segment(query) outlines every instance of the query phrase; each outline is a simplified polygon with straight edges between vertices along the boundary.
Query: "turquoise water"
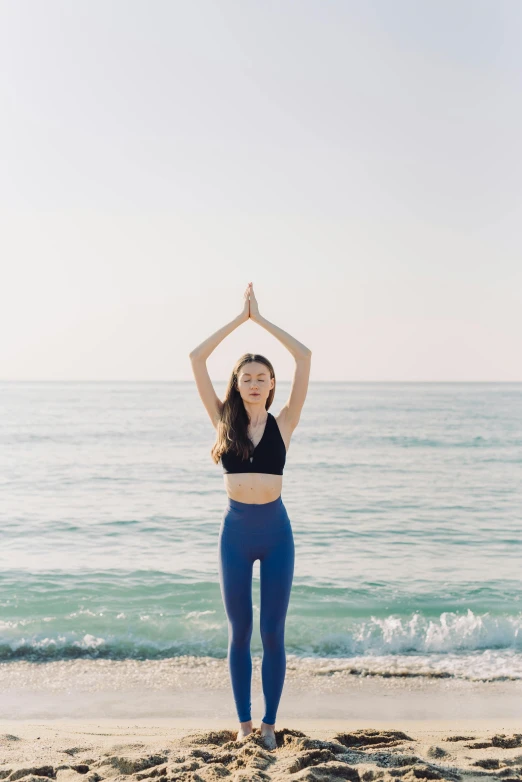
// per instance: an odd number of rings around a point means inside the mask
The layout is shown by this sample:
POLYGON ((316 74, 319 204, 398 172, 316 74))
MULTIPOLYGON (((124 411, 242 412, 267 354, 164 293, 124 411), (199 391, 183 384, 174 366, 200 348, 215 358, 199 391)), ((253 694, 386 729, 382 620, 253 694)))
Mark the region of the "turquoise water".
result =
MULTIPOLYGON (((286 628, 288 658, 312 667, 377 672, 387 676, 451 676, 473 680, 522 679, 522 383, 311 383, 301 418, 288 451, 282 495, 292 523, 296 550, 295 575, 286 628)), ((217 540, 226 497, 221 469, 209 457, 215 433, 192 383, 4 383, 0 384, 0 661, 50 661, 78 657, 153 660, 190 655, 209 662, 227 655, 227 623, 220 595, 217 565, 217 540)), ((255 618, 252 654, 263 653, 259 631, 259 564, 255 562, 253 595, 255 618)), ((290 384, 279 381, 272 413, 277 414, 288 396, 290 384)), ((221 396, 226 382, 214 383, 221 396)))

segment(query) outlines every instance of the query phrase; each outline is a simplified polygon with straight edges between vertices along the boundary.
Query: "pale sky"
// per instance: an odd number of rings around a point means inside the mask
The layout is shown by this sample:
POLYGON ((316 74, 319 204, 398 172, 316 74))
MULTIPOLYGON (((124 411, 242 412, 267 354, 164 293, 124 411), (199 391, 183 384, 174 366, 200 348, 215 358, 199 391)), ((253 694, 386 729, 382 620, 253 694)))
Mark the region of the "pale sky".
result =
MULTIPOLYGON (((242 311, 245 284, 252 279, 262 315, 300 340, 313 351, 311 380, 444 381, 521 381, 522 291, 522 3, 515 0, 195 0, 0 0, 0 380, 191 380, 190 350, 242 311)), ((280 341, 250 321, 225 339, 208 360, 212 379, 227 380, 235 360, 245 351, 262 352, 274 363, 278 380, 291 380, 294 359, 280 341)))

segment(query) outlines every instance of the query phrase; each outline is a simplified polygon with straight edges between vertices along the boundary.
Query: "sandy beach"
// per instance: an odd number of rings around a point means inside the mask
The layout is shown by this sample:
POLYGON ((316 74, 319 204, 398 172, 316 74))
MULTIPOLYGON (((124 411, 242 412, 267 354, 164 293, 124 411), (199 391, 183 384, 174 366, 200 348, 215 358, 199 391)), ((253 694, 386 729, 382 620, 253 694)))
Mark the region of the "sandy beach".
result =
POLYGON ((180 719, 125 721, 110 719, 89 720, 0 720, 0 780, 37 782, 85 780, 99 782, 103 779, 137 781, 159 778, 166 781, 195 782, 226 779, 236 782, 267 782, 271 780, 341 780, 364 781, 396 779, 417 780, 501 779, 505 782, 522 779, 522 721, 515 719, 421 720, 288 720, 276 728, 277 748, 271 751, 265 748, 257 730, 240 743, 235 740, 236 733, 234 720, 180 719))

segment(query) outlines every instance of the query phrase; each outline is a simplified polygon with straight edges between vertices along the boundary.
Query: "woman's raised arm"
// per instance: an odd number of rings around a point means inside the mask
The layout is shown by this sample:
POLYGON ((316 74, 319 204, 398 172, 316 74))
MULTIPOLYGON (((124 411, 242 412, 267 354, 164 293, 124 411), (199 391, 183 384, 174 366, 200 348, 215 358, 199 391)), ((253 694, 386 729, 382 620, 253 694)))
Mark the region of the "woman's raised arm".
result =
POLYGON ((199 394, 213 424, 216 427, 220 417, 223 404, 216 393, 207 370, 206 360, 221 341, 236 328, 249 319, 249 287, 248 285, 244 295, 245 301, 243 310, 238 316, 214 333, 198 346, 189 354, 195 379, 199 394))
POLYGON ((256 323, 260 325, 276 337, 291 353, 295 359, 305 358, 311 356, 312 351, 287 332, 269 321, 260 314, 258 305, 252 285, 250 287, 250 318, 256 323))
POLYGON ((249 299, 250 285, 248 285, 244 294, 244 306, 242 312, 235 318, 214 333, 192 351, 189 355, 192 361, 194 358, 206 360, 221 341, 240 325, 248 320, 250 316, 249 299))

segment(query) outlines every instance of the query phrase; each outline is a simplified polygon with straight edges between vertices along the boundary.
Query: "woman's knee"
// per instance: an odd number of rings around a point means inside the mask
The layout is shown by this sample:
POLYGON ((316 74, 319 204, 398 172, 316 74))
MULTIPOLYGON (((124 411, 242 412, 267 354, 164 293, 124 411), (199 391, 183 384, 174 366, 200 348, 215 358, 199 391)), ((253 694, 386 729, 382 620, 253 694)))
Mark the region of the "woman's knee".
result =
POLYGON ((284 620, 278 620, 276 621, 268 621, 262 624, 260 628, 261 639, 265 650, 270 649, 276 650, 282 646, 284 647, 284 620))
POLYGON ((231 645, 237 647, 248 646, 250 643, 253 630, 253 624, 252 620, 239 621, 229 622, 229 636, 231 645))

